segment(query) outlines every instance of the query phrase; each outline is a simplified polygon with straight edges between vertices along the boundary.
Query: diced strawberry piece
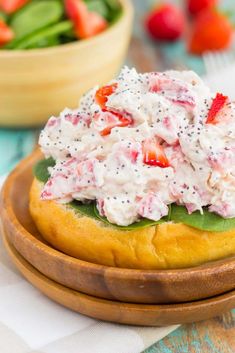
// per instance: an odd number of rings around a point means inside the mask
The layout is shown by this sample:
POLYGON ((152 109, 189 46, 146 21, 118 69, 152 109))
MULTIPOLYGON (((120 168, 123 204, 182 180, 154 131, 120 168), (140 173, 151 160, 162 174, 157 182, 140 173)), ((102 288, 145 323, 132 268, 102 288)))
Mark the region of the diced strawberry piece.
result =
POLYGON ((107 97, 114 93, 117 87, 117 83, 113 83, 113 84, 101 87, 101 88, 97 90, 95 97, 96 103, 103 109, 107 108, 106 107, 106 103, 108 99, 107 97))
POLYGON ((195 211, 197 210, 197 206, 195 204, 191 203, 185 203, 185 207, 186 207, 189 214, 191 214, 195 211))
POLYGON ((26 4, 30 0, 0 0, 0 9, 4 11, 5 13, 10 14, 11 14, 18 10, 26 4))
POLYGON ((89 11, 85 2, 81 0, 65 0, 65 6, 66 12, 68 16, 73 22, 75 26, 75 31, 78 37, 83 39, 91 37, 103 31, 107 26, 107 22, 102 16, 95 12, 89 12, 89 11))
POLYGON ((136 162, 137 158, 139 154, 139 152, 135 150, 133 150, 131 151, 130 152, 131 161, 134 162, 132 163, 136 162))
POLYGON ((105 216, 104 205, 104 200, 102 199, 98 199, 96 205, 100 215, 103 216, 105 216))
POLYGON ((83 38, 83 39, 91 37, 103 31, 107 28, 107 22, 102 16, 97 13, 93 12, 90 12, 88 17, 88 21, 81 21, 81 23, 78 22, 75 26, 76 33, 79 38, 83 38))
POLYGON ((87 16, 87 8, 85 4, 83 1, 77 0, 65 0, 64 2, 65 6, 65 10, 67 15, 74 23, 78 21, 79 20, 81 16, 87 16))
POLYGON ((209 207, 209 211, 212 212, 216 213, 223 217, 224 218, 228 218, 232 216, 233 217, 232 205, 227 203, 222 202, 220 205, 212 205, 209 207))
POLYGON ((206 122, 208 124, 216 124, 219 122, 217 118, 218 118, 218 114, 223 108, 228 100, 228 97, 220 93, 217 93, 215 98, 213 99, 212 104, 209 110, 206 122))
POLYGON ((188 87, 182 84, 179 80, 173 79, 165 75, 158 73, 157 74, 153 74, 150 78, 150 92, 155 92, 162 95, 166 98, 177 104, 184 105, 188 106, 192 108, 195 106, 195 99, 192 93, 188 88, 188 87))
POLYGON ((56 126, 60 123, 61 119, 59 118, 54 117, 52 116, 48 121, 46 125, 46 128, 51 128, 56 126))
POLYGON ((158 166, 164 168, 169 167, 170 165, 168 160, 165 154, 163 147, 153 138, 154 139, 147 139, 143 142, 142 146, 143 158, 143 162, 148 165, 154 166, 158 166))
MULTIPOLYGON (((120 145, 120 151, 122 151, 122 155, 123 155, 133 164, 135 164, 139 155, 141 152, 141 144, 138 142, 134 142, 126 141, 121 144, 120 145)), ((121 163, 122 165, 122 162, 121 163)))
POLYGON ((81 119, 81 117, 75 114, 69 114, 65 116, 65 120, 71 123, 72 125, 77 126, 79 122, 81 119))
POLYGON ((155 194, 150 192, 150 193, 145 196, 145 197, 140 200, 138 212, 140 216, 157 221, 168 214, 168 208, 166 204, 155 194))
POLYGON ((77 159, 74 157, 73 157, 69 159, 64 163, 63 167, 64 166, 68 172, 69 174, 69 168, 67 167, 70 167, 74 165, 76 163, 77 159))
POLYGON ((0 20, 0 46, 5 44, 9 42, 14 38, 14 34, 12 30, 4 21, 0 20))
POLYGON ((98 129, 101 136, 105 136, 111 133, 111 130, 115 127, 123 127, 131 125, 134 121, 129 117, 125 117, 118 113, 114 112, 104 111, 105 112, 95 114, 94 119, 95 125, 97 129, 98 129))
POLYGON ((44 190, 43 192, 42 190, 41 197, 42 200, 47 200, 52 199, 52 193, 46 190, 44 190))
POLYGON ((74 126, 76 126, 82 121, 85 127, 86 124, 88 128, 90 126, 91 120, 90 116, 85 114, 72 113, 70 114, 66 114, 64 118, 64 119, 69 122, 74 126))
POLYGON ((96 180, 94 172, 94 168, 96 161, 94 160, 88 160, 80 162, 77 166, 77 174, 76 187, 81 188, 95 186, 96 182, 96 180))

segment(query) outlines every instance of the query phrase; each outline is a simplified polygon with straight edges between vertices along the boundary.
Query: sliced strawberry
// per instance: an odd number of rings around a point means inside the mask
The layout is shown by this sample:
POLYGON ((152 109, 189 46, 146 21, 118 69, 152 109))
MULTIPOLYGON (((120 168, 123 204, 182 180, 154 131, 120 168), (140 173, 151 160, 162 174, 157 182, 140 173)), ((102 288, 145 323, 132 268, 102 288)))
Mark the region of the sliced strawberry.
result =
POLYGON ((91 37, 101 32, 107 28, 107 22, 102 16, 95 12, 90 12, 87 7, 86 3, 82 0, 65 0, 65 6, 66 12, 68 16, 73 22, 75 27, 75 31, 78 38, 82 38, 82 39, 91 37))
POLYGON ((30 0, 0 0, 0 9, 2 9, 5 13, 10 14, 11 14, 18 10, 26 4, 30 0))
POLYGON ((65 0, 64 2, 66 14, 74 23, 78 21, 79 20, 81 16, 87 16, 88 11, 86 6, 84 2, 83 4, 83 1, 77 0, 65 0))
POLYGON ((100 215, 103 216, 105 216, 104 205, 104 200, 102 199, 97 199, 97 201, 96 205, 100 215))
POLYGON ((106 29, 107 27, 107 22, 102 16, 95 12, 89 12, 88 20, 86 21, 81 21, 81 23, 78 22, 75 26, 75 30, 78 37, 81 38, 88 38, 100 33, 106 29))
POLYGON ((125 117, 118 113, 114 112, 104 111, 105 112, 95 114, 94 119, 94 125, 97 130, 99 130, 100 135, 103 136, 109 135, 114 127, 124 127, 132 124, 133 120, 129 117, 125 117))
POLYGON ((168 208, 166 204, 158 197, 158 195, 151 192, 148 193, 148 194, 143 197, 139 203, 138 212, 140 216, 157 221, 168 214, 168 208))
POLYGON ((100 132, 101 136, 105 136, 111 133, 111 130, 115 127, 122 127, 129 126, 132 122, 131 123, 130 119, 124 117, 120 114, 116 113, 112 113, 114 112, 110 113, 111 114, 117 117, 115 118, 117 119, 110 119, 110 121, 108 125, 101 131, 100 132))
POLYGON ((139 153, 137 150, 131 150, 130 153, 130 159, 132 163, 135 163, 138 157, 139 153))
POLYGON ((59 124, 60 124, 60 118, 57 118, 52 116, 48 121, 46 125, 46 128, 49 128, 54 127, 59 124))
POLYGON ((84 126, 84 128, 86 124, 88 128, 91 122, 91 119, 89 115, 76 113, 74 114, 70 113, 72 114, 69 114, 65 115, 64 119, 69 122, 73 125, 76 126, 81 122, 83 122, 84 126))
MULTIPOLYGON (((133 164, 135 164, 139 155, 141 152, 141 145, 139 142, 135 142, 130 140, 128 141, 126 141, 120 144, 120 149, 122 152, 122 157, 123 155, 133 164)), ((122 165, 122 162, 121 163, 122 165)))
POLYGON ((9 42, 14 38, 14 34, 12 30, 4 21, 0 20, 0 46, 5 44, 9 42))
POLYGON ((158 166, 164 168, 169 167, 170 165, 163 148, 154 138, 150 139, 146 139, 143 143, 142 146, 143 158, 143 162, 148 165, 154 166, 158 166))
POLYGON ((106 103, 108 99, 107 97, 114 93, 117 88, 117 83, 113 83, 113 84, 101 87, 101 88, 97 90, 95 97, 96 103, 103 109, 107 108, 106 107, 106 103))
POLYGON ((217 93, 215 98, 213 99, 212 104, 209 110, 206 122, 208 124, 216 124, 219 122, 217 118, 218 117, 218 113, 222 110, 228 100, 228 97, 220 93, 217 93))

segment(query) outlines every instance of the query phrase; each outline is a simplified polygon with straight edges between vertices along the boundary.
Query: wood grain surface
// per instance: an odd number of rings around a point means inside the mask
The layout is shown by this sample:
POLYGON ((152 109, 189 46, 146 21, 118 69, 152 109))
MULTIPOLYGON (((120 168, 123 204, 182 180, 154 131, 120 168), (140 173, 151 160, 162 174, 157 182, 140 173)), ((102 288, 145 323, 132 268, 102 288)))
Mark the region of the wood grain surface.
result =
POLYGON ((214 319, 182 326, 174 332, 145 351, 144 353, 220 353, 235 353, 235 312, 232 311, 215 318, 214 319))
POLYGON ((187 323, 193 320, 197 321, 211 317, 233 306, 235 302, 235 290, 223 295, 200 301, 188 303, 161 305, 150 305, 131 303, 123 303, 116 301, 102 299, 84 294, 61 285, 45 276, 38 271, 18 253, 8 239, 7 235, 3 232, 4 243, 9 255, 16 266, 27 280, 48 297, 64 306, 87 316, 101 320, 124 324, 143 326, 164 326, 181 323, 187 323))

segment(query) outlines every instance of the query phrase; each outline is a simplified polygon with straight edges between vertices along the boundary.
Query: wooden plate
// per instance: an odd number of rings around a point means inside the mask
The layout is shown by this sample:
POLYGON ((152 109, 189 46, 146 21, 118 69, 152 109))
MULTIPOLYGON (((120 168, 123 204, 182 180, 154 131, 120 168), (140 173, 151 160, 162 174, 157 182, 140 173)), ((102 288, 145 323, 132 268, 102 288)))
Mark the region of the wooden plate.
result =
POLYGON ((9 255, 17 267, 24 276, 30 282, 47 296, 53 300, 77 312, 97 319, 124 324, 147 326, 161 326, 175 324, 186 323, 204 320, 218 315, 229 310, 235 306, 235 291, 230 292, 220 296, 205 300, 190 303, 178 304, 149 305, 143 304, 133 304, 101 299, 81 293, 77 291, 70 289, 55 282, 45 276, 38 271, 22 257, 5 237, 4 242, 9 255))
POLYGON ((30 216, 28 209, 28 194, 32 179, 32 167, 38 159, 42 157, 38 150, 18 165, 8 178, 3 188, 1 196, 2 221, 4 230, 11 242, 20 254, 33 266, 47 277, 65 286, 96 297, 127 302, 144 303, 169 303, 186 302, 214 296, 235 289, 235 258, 229 258, 193 268, 174 270, 144 270, 122 269, 93 264, 66 255, 49 246, 42 238, 36 228, 30 216))

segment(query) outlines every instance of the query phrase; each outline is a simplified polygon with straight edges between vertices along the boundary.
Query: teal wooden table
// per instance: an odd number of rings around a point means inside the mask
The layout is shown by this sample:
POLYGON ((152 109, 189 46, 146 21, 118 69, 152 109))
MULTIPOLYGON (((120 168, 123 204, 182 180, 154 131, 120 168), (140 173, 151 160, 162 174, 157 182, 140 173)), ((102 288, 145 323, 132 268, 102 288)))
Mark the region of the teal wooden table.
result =
MULTIPOLYGON (((213 319, 199 323, 182 326, 167 337, 146 350, 145 353, 235 353, 235 310, 213 319)), ((189 68, 194 70, 201 75, 205 74, 203 64, 201 58, 188 55, 185 49, 185 45, 183 41, 173 44, 165 44, 153 43, 146 35, 143 30, 143 15, 149 6, 154 1, 133 0, 135 6, 136 12, 134 32, 127 59, 127 64, 131 66, 135 66, 137 70, 143 72, 170 69, 184 69, 189 68)), ((40 129, 26 129, 22 130, 0 129, 0 177, 8 172, 25 156, 31 152, 35 145, 38 135, 40 129)), ((231 5, 231 1, 223 1, 224 6, 231 5)))

